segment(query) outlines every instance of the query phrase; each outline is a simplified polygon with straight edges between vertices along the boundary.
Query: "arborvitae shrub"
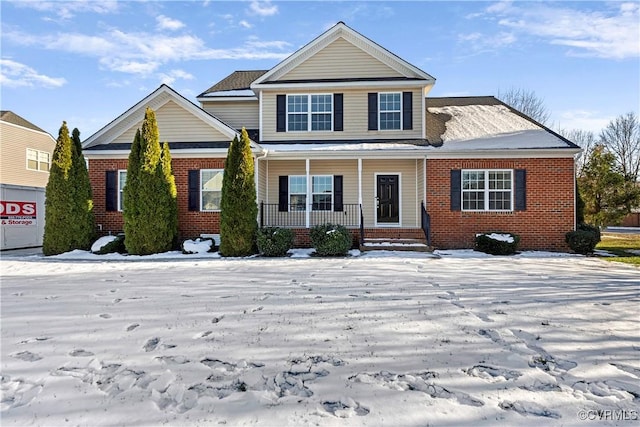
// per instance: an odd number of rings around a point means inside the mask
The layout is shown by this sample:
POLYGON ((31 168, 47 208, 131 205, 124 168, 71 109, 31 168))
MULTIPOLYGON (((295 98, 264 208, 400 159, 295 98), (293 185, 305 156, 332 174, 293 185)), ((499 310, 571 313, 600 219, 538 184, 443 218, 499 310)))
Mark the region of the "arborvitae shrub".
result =
POLYGON ((589 224, 581 223, 578 226, 576 231, 571 231, 565 234, 565 240, 570 249, 577 253, 586 255, 587 254, 593 253, 596 246, 600 241, 601 237, 600 229, 597 227, 589 224))
POLYGON ((249 256, 256 253, 257 215, 256 193, 254 177, 254 163, 248 135, 243 127, 240 139, 234 138, 230 145, 225 163, 221 201, 220 226, 220 255, 227 257, 249 256))
POLYGON ((258 230, 257 237, 257 243, 258 249, 262 256, 269 257, 279 257, 286 256, 288 250, 292 248, 295 235, 292 229, 273 227, 267 227, 258 230))
POLYGON ((171 168, 170 154, 167 144, 162 148, 159 141, 159 133, 154 111, 147 107, 143 124, 136 134, 131 149, 127 171, 127 179, 124 189, 124 229, 126 237, 125 242, 127 250, 130 254, 143 255, 164 252, 174 248, 177 236, 177 196, 171 168))
POLYGON ((317 255, 324 256, 345 256, 352 245, 353 240, 348 230, 344 226, 337 224, 327 223, 313 227, 310 232, 310 239, 317 255))
POLYGON ((476 236, 474 250, 494 255, 512 255, 516 253, 520 238, 519 236, 511 233, 496 232, 494 233, 484 233, 476 236), (510 237, 511 242, 500 239, 498 236, 506 236, 510 237))
POLYGON ((45 222, 43 244, 43 254, 48 255, 53 255, 77 249, 88 250, 94 238, 95 230, 91 187, 80 141, 80 132, 75 128, 73 132, 73 141, 70 137, 66 122, 62 123, 53 156, 51 168, 45 194, 45 222))

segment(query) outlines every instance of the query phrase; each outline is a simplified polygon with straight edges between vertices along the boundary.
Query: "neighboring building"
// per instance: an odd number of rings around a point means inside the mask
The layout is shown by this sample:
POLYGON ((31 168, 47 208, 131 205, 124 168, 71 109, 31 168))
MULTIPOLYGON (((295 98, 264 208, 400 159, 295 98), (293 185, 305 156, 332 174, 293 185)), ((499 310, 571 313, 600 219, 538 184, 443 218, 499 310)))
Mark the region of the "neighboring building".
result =
POLYGON ((0 218, 1 226, 0 249, 8 249, 41 246, 44 230, 44 195, 56 141, 50 134, 11 111, 0 111, 0 218))
POLYGON ((494 230, 520 234, 522 249, 566 249, 563 235, 575 225, 575 198, 574 157, 579 147, 493 97, 435 98, 427 97, 435 79, 340 22, 269 71, 236 71, 198 96, 198 107, 164 84, 84 142, 93 189, 96 219, 105 233, 122 231, 122 189, 126 180, 127 159, 135 131, 141 124, 146 106, 155 109, 161 140, 170 144, 178 193, 180 237, 219 233, 219 202, 224 161, 230 140, 245 126, 251 136, 255 161, 257 200, 260 206, 260 225, 294 227, 300 245, 308 244, 308 228, 324 222, 341 223, 367 238, 429 238, 436 248, 472 247, 475 234, 494 230))

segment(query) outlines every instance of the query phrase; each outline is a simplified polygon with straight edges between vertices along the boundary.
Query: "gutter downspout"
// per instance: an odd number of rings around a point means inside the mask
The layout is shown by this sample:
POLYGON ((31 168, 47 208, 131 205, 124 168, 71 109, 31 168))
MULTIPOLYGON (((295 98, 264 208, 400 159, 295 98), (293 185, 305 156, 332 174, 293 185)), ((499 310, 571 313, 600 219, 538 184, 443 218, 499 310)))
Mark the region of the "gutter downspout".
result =
MULTIPOLYGON (((257 161, 261 160, 266 159, 266 158, 268 154, 268 149, 266 149, 262 148, 263 152, 263 155, 255 157, 255 166, 254 183, 256 191, 256 202, 260 204, 259 199, 260 198, 259 191, 259 162, 257 161)), ((258 216, 257 220, 259 220, 260 214, 260 209, 258 209, 258 216)))

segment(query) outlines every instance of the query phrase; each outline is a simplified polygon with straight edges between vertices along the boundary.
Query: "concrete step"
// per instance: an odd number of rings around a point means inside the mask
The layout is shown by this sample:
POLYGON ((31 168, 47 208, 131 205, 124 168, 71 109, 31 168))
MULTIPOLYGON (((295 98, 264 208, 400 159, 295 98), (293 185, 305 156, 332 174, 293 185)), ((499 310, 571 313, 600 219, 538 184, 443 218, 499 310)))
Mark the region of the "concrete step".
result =
POLYGON ((428 246, 424 239, 399 239, 371 238, 369 239, 365 239, 364 243, 360 245, 360 250, 363 251, 383 250, 394 251, 410 251, 429 252, 433 252, 433 248, 428 246))

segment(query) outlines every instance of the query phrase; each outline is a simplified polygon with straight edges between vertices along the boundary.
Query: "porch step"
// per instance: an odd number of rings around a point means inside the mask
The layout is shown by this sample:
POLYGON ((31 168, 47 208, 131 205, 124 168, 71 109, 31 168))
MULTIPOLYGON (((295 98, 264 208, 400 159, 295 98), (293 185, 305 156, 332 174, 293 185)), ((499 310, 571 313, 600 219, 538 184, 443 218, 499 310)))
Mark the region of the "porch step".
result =
POLYGON ((434 248, 427 245, 425 239, 394 238, 389 239, 383 238, 370 238, 364 240, 364 243, 360 245, 360 251, 367 251, 381 250, 394 251, 408 251, 429 252, 433 252, 434 248))

